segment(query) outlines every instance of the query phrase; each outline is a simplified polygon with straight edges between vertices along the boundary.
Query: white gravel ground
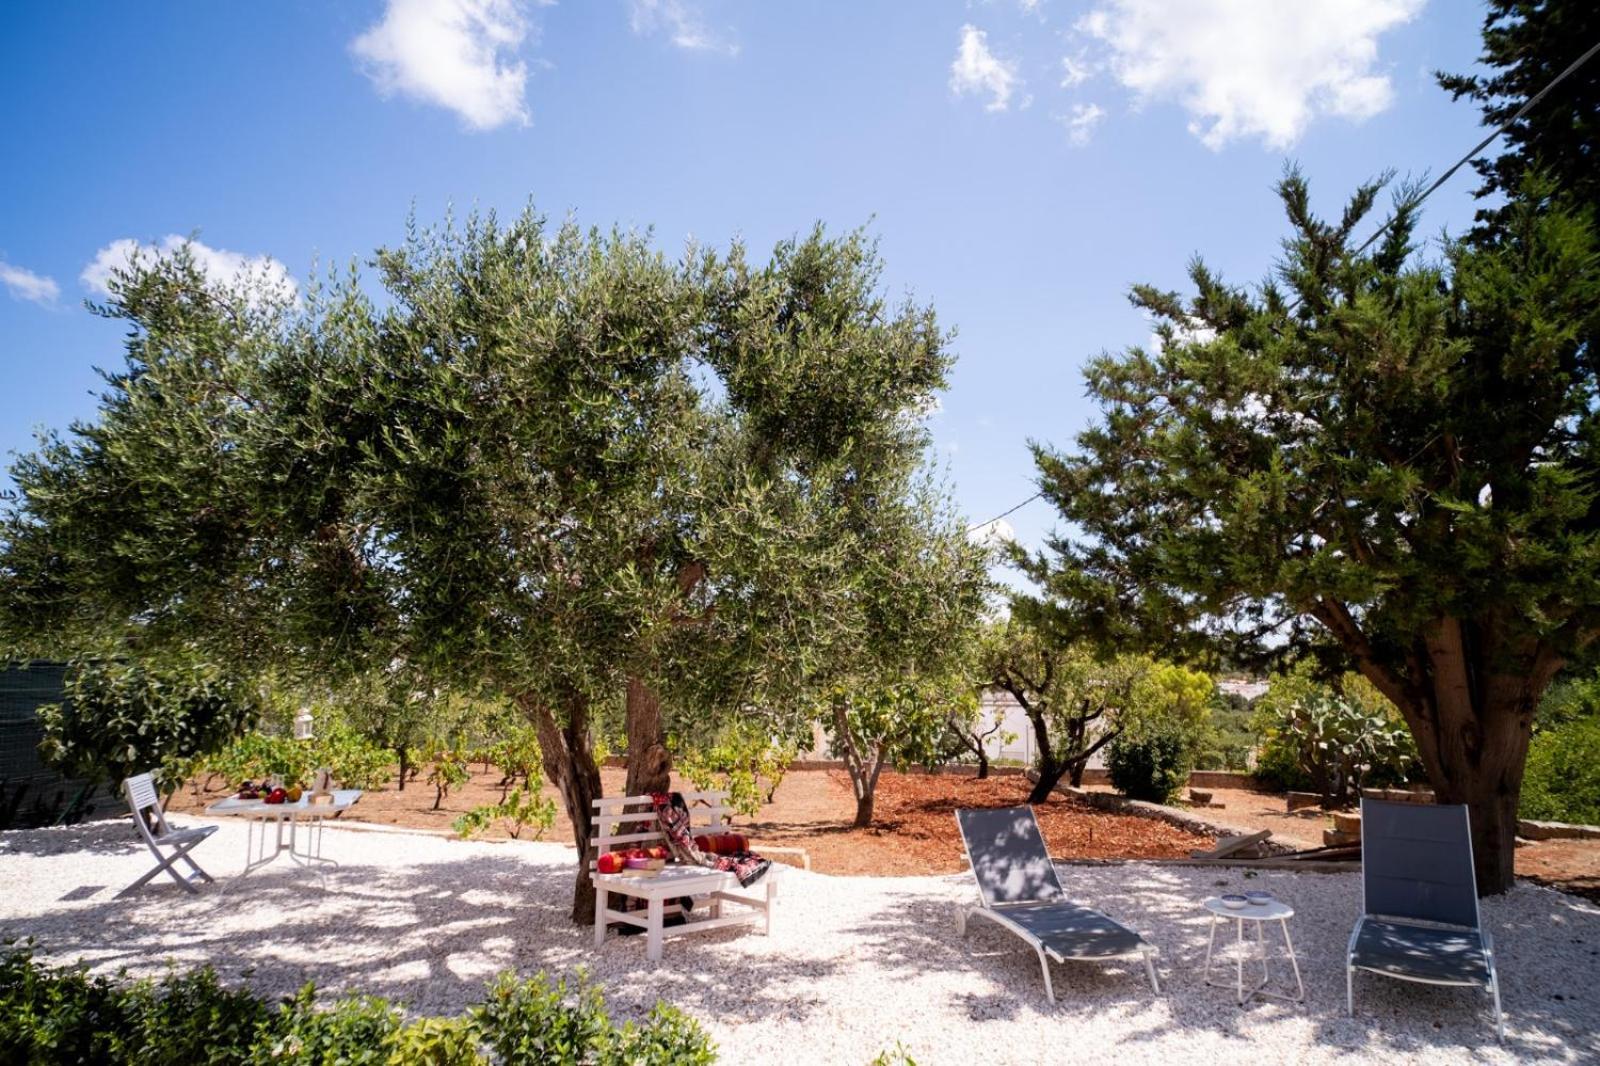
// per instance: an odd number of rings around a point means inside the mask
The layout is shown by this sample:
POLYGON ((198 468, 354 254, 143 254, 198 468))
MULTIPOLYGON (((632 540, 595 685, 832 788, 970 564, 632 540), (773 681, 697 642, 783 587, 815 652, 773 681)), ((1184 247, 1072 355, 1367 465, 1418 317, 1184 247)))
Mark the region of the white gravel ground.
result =
MULTIPOLYGON (((1124 964, 1055 966, 1056 1004, 1046 1000, 1035 957, 1020 941, 981 921, 961 940, 953 915, 974 896, 968 876, 864 879, 785 870, 777 926, 771 938, 741 928, 670 940, 660 968, 646 965, 643 938, 609 938, 602 952, 591 952, 591 930, 567 921, 574 852, 555 843, 464 843, 421 834, 330 829, 324 851, 343 863, 322 888, 285 859, 254 874, 228 896, 209 885, 193 898, 164 879, 130 900, 111 898, 151 863, 125 822, 0 834, 0 937, 36 937, 42 955, 147 974, 166 962, 206 963, 273 996, 313 979, 325 989, 376 992, 424 1013, 457 1013, 499 969, 563 972, 588 965, 617 1012, 636 1017, 662 998, 697 1016, 723 1047, 754 1063, 861 1064, 900 1041, 922 1066, 1112 1060, 1130 1063, 1600 1062, 1600 907, 1529 884, 1483 907, 1499 951, 1509 1039, 1496 1045, 1486 995, 1357 976, 1357 1017, 1345 1017, 1342 956, 1360 901, 1355 875, 1226 872, 1138 864, 1060 868, 1069 892, 1148 934, 1161 948, 1164 994, 1153 996, 1140 969, 1124 964), (1229 992, 1200 983, 1209 919, 1196 901, 1217 891, 1263 887, 1297 908, 1291 927, 1309 997, 1303 1007, 1269 1001, 1238 1009, 1229 992)), ((195 853, 224 882, 244 864, 244 825, 229 822, 195 853)))

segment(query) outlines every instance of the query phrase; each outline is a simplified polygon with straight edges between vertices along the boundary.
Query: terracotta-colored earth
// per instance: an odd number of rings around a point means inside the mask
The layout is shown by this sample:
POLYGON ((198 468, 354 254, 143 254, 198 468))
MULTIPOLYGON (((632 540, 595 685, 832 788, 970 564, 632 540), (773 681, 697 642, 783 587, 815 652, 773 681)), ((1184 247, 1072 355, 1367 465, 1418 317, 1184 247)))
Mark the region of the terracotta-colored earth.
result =
MULTIPOLYGON (((965 868, 952 811, 957 808, 1024 804, 1029 786, 1021 774, 1000 773, 980 782, 967 770, 928 775, 883 772, 871 828, 853 829, 854 802, 846 775, 838 770, 792 771, 757 817, 735 819, 755 843, 805 848, 816 871, 840 874, 908 875, 955 872, 965 868)), ((1153 819, 1112 813, 1058 796, 1036 808, 1051 853, 1058 858, 1180 858, 1215 841, 1153 819)), ((434 811, 435 791, 420 775, 402 790, 389 786, 369 792, 342 818, 449 834, 453 820, 469 809, 498 801, 502 793, 500 772, 475 766, 469 784, 449 794, 434 811)), ((1219 823, 1251 829, 1271 828, 1275 839, 1303 848, 1321 844, 1321 831, 1332 823, 1320 811, 1287 813, 1282 795, 1221 788, 1212 790, 1217 807, 1200 813, 1219 823)), ((1524 844, 1517 849, 1517 874, 1600 901, 1600 841, 1558 840, 1524 844)), ((225 782, 193 782, 172 799, 172 810, 195 812, 229 793, 225 782)), ((542 839, 569 844, 572 830, 563 812, 542 839)), ((606 795, 620 793, 626 775, 618 767, 601 770, 606 795)), ((506 838, 504 827, 496 826, 482 835, 488 839, 506 838)), ((675 787, 692 791, 693 784, 674 778, 675 787)), ((545 794, 561 805, 555 791, 546 785, 545 794)))

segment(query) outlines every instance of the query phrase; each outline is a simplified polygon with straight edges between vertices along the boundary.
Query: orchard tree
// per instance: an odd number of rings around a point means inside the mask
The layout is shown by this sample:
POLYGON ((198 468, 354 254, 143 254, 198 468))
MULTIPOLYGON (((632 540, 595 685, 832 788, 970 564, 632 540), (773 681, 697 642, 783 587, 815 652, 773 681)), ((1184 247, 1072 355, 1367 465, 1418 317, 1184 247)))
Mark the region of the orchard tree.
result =
POLYGON ((1087 762, 1122 733, 1135 709, 1139 686, 1154 664, 1139 656, 1127 655, 1101 660, 1084 644, 1069 642, 1025 620, 1032 613, 1024 603, 1007 621, 990 626, 983 636, 980 676, 987 683, 1008 693, 1019 705, 1033 730, 1038 776, 1027 802, 1031 804, 1047 802, 1064 776, 1075 787, 1080 787, 1087 762))
POLYGON ((1291 172, 1280 188, 1292 232, 1274 276, 1254 291, 1227 285, 1198 261, 1191 268, 1192 298, 1139 286, 1133 302, 1157 320, 1159 344, 1092 360, 1086 377, 1102 414, 1068 452, 1035 445, 1042 489, 1080 536, 1059 536, 1027 565, 1061 610, 1106 634, 1188 645, 1204 637, 1259 659, 1332 643, 1402 712, 1440 801, 1470 805, 1479 890, 1499 893, 1511 885, 1518 798, 1534 709, 1562 665, 1588 656, 1600 629, 1600 546, 1596 540, 1597 366, 1591 339, 1600 316, 1600 265, 1591 210, 1569 208, 1537 184, 1502 212, 1499 237, 1477 245, 1446 240, 1436 261, 1415 254, 1410 197, 1401 195, 1394 222, 1370 253, 1356 254, 1351 237, 1368 218, 1380 186, 1364 186, 1332 224, 1312 215, 1305 181, 1291 172))

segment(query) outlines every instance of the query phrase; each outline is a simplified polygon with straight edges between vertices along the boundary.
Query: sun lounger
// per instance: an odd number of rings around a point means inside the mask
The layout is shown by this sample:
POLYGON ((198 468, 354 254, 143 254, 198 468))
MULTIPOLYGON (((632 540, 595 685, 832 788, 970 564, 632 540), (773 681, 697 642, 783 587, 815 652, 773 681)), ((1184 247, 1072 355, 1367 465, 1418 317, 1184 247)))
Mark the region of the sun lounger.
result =
POLYGON ((1347 961, 1347 1011, 1354 1015, 1353 984, 1356 969, 1425 984, 1482 987, 1491 994, 1498 1037, 1504 1040, 1504 1026, 1491 936, 1480 924, 1468 813, 1464 805, 1429 805, 1362 800, 1363 913, 1350 936, 1347 961))
POLYGON ((957 921, 964 936, 968 919, 980 916, 1005 928, 1032 946, 1039 957, 1049 999, 1055 1000, 1048 960, 1103 960, 1142 956, 1153 989, 1160 990, 1154 959, 1159 951, 1139 934, 1096 910, 1067 901, 1030 806, 996 809, 955 811, 961 835, 979 889, 980 905, 962 910, 957 921))

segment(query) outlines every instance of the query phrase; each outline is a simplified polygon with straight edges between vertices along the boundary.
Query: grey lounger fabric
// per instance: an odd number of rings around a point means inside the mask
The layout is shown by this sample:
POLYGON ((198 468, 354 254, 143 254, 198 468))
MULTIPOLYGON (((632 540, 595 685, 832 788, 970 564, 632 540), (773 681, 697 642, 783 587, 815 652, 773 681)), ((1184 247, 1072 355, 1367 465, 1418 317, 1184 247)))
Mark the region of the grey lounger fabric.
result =
POLYGON ((980 895, 981 905, 964 911, 959 918, 963 932, 970 917, 982 917, 1001 925, 1030 944, 1038 955, 1050 999, 1055 999, 1047 959, 1107 959, 1142 955, 1153 987, 1160 991, 1154 965, 1155 947, 1137 933, 1097 911, 1067 900, 1030 807, 980 810, 957 810, 956 817, 980 895))
POLYGON ((1414 982, 1482 987, 1492 995, 1497 1033, 1503 1040, 1504 1028, 1491 938, 1481 927, 1474 874, 1469 816, 1466 806, 1398 803, 1362 800, 1363 913, 1351 935, 1347 958, 1347 1011, 1354 1014, 1354 974, 1357 969, 1414 982))

